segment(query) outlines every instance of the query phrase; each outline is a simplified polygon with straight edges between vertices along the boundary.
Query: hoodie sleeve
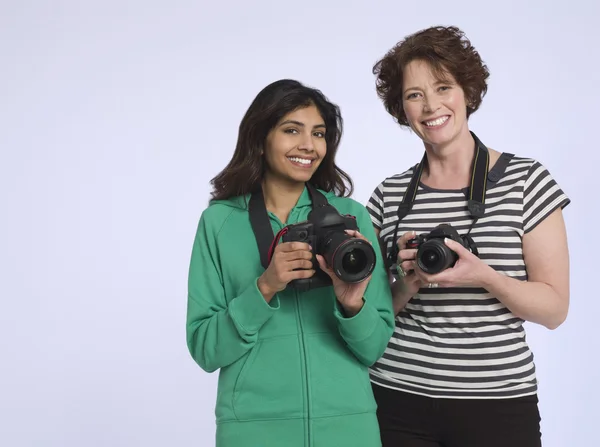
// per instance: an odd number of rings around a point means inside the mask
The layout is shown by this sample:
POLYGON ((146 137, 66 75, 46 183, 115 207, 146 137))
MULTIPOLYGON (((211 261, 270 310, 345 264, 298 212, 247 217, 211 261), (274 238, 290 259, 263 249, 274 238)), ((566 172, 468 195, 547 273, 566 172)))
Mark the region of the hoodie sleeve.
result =
POLYGON ((356 216, 359 230, 371 243, 375 249, 376 257, 376 266, 366 290, 364 298, 364 304, 359 313, 350 318, 346 318, 337 299, 334 312, 338 323, 339 332, 346 342, 349 348, 360 361, 367 366, 371 366, 382 356, 393 333, 395 324, 395 320, 393 312, 391 292, 382 256, 372 223, 367 211, 362 205, 358 204, 359 208, 356 216))
POLYGON ((193 246, 189 271, 186 331, 187 344, 190 354, 203 370, 211 372, 235 362, 255 345, 260 328, 269 320, 279 307, 279 301, 276 294, 268 304, 257 287, 257 278, 248 285, 239 295, 228 301, 225 295, 218 259, 217 225, 222 228, 223 219, 209 219, 205 210, 200 220, 193 246))

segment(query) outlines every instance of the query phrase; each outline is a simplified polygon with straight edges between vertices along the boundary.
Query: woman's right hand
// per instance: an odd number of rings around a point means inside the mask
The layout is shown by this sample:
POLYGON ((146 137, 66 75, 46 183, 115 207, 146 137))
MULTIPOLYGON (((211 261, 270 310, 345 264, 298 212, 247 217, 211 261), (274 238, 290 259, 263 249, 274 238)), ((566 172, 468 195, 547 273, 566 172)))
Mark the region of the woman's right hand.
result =
POLYGON ((411 298, 424 285, 415 273, 415 261, 417 249, 407 248, 407 241, 416 237, 416 232, 410 231, 403 234, 398 240, 399 254, 398 253, 397 263, 402 272, 399 273, 404 286, 404 293, 411 298))
POLYGON ((273 253, 272 258, 268 267, 258 280, 258 287, 267 302, 269 302, 276 293, 285 289, 288 283, 296 279, 309 278, 313 276, 315 272, 312 262, 312 252, 309 244, 301 242, 285 242, 277 245, 273 253))

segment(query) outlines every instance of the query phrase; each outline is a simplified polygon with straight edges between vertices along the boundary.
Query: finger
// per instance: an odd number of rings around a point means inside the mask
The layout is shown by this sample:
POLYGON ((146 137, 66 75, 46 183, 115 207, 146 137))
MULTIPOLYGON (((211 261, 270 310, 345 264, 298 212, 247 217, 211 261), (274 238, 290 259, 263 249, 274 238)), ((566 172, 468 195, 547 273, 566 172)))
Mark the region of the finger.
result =
POLYGON ((313 268, 313 264, 311 261, 307 260, 296 260, 288 262, 287 261, 285 268, 289 271, 299 269, 311 269, 313 268))
POLYGON ((397 243, 399 247, 401 250, 406 249, 407 242, 411 239, 415 238, 416 236, 416 232, 414 231, 408 231, 403 234, 399 239, 397 243))
POLYGON ((286 275, 287 277, 288 282, 297 279, 304 279, 312 277, 315 273, 315 269, 308 269, 306 270, 295 270, 290 272, 286 275))
POLYGON ((313 252, 306 250, 296 250, 294 251, 286 252, 282 252, 281 254, 281 258, 286 261, 303 260, 312 260, 313 256, 313 252))
POLYGON ((334 273, 332 269, 328 266, 325 260, 322 255, 317 255, 316 258, 321 270, 328 274, 332 279, 334 274, 334 273))
POLYGON ((283 242, 285 243, 278 244, 275 251, 286 252, 291 252, 301 250, 311 251, 312 247, 308 244, 303 242, 283 242))
POLYGON ((468 254, 472 253, 468 250, 461 244, 451 239, 447 238, 445 238, 445 244, 452 250, 460 257, 462 257, 468 254))
POLYGON ((399 251, 398 257, 401 261, 412 260, 416 258, 417 249, 403 249, 399 251))
POLYGON ((407 260, 409 261, 405 261, 400 264, 401 267, 404 272, 407 273, 414 271, 415 266, 415 262, 411 260, 407 260))
POLYGON ((358 238, 370 243, 370 241, 363 235, 358 231, 356 230, 345 230, 346 233, 351 236, 354 237, 358 238))
POLYGON ((428 279, 431 275, 429 275, 422 271, 420 267, 415 263, 414 265, 414 269, 413 270, 415 274, 415 276, 425 283, 429 282, 428 279))

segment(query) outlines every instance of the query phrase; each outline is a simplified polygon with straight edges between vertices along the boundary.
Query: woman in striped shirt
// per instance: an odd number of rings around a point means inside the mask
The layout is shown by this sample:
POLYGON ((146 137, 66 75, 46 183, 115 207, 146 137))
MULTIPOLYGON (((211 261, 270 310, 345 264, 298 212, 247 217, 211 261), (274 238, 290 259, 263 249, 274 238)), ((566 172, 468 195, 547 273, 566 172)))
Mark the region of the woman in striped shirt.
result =
POLYGON ((425 145, 423 162, 379 183, 367 205, 384 251, 398 274, 391 284, 397 325, 383 357, 371 368, 371 379, 379 408, 378 414, 384 447, 469 446, 478 447, 541 446, 536 374, 532 354, 526 342, 523 321, 530 321, 554 330, 566 319, 569 299, 569 269, 567 239, 562 210, 570 201, 545 167, 536 160, 488 149, 468 127, 468 117, 477 110, 487 89, 488 69, 465 35, 456 27, 432 27, 409 36, 392 48, 374 67, 378 93, 388 111, 401 126, 409 126, 425 145), (417 254, 417 247, 407 242, 428 233, 440 224, 449 224, 459 236, 469 235, 473 245, 440 238, 434 252, 417 254), (483 158, 484 213, 469 206, 471 195, 477 186, 472 180, 479 155, 483 158), (436 273, 426 273, 427 264, 442 255, 440 245, 457 257, 456 262, 436 273), (408 202, 411 208, 399 206, 408 202))

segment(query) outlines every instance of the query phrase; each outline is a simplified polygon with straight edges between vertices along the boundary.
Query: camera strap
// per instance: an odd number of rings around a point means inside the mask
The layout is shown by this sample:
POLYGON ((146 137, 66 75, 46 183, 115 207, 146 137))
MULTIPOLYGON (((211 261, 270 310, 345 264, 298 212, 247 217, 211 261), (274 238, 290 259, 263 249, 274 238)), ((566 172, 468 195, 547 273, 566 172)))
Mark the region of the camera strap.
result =
MULTIPOLYGON (((467 204, 470 215, 474 218, 466 236, 468 237, 477 220, 485 215, 485 200, 486 190, 500 179, 513 154, 503 153, 490 173, 489 171, 489 152, 487 148, 474 133, 470 132, 475 142, 475 156, 471 170, 471 176, 467 204)), ((399 250, 397 243, 399 222, 411 212, 424 168, 427 164, 427 157, 425 153, 420 163, 414 167, 414 171, 409 184, 397 211, 398 220, 394 231, 392 248, 386 260, 387 267, 389 268, 396 263, 399 250)), ((380 239, 381 246, 385 253, 386 243, 380 239)))
MULTIPOLYGON (((260 256, 262 266, 267 269, 270 263, 272 253, 279 240, 285 231, 285 228, 276 235, 274 235, 266 207, 262 187, 260 187, 251 195, 248 206, 250 222, 256 239, 260 256)), ((327 198, 313 186, 310 183, 306 183, 306 187, 310 196, 313 208, 317 207, 328 206, 327 198)))

